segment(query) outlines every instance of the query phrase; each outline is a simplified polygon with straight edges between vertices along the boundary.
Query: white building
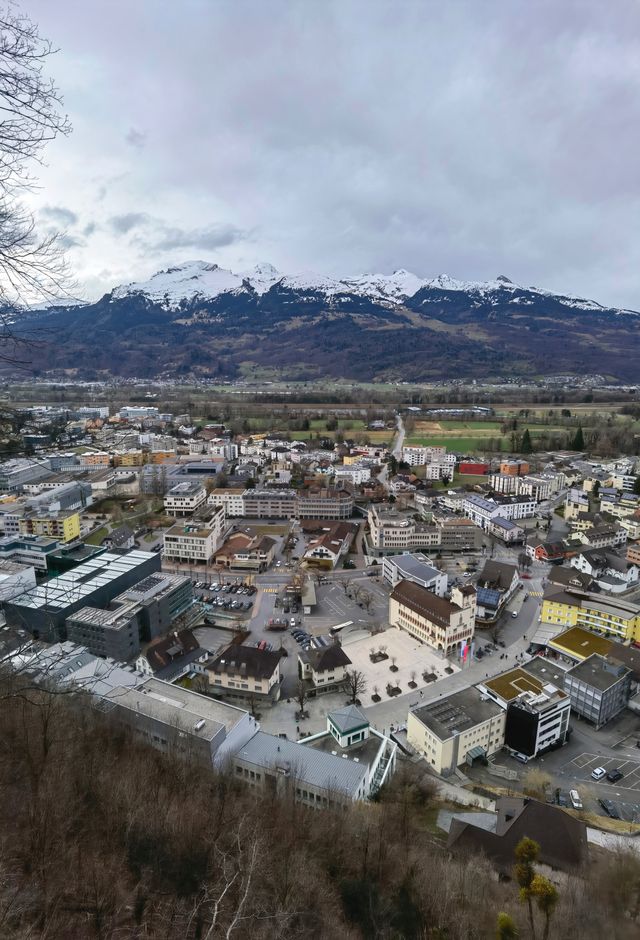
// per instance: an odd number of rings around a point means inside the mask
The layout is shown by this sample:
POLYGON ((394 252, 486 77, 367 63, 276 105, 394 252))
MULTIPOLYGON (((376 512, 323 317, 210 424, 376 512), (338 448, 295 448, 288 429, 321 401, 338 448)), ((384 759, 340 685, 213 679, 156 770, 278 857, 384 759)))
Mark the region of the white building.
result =
POLYGON ((345 466, 339 466, 332 468, 331 472, 335 475, 337 481, 343 482, 347 480, 355 485, 359 485, 370 480, 371 476, 370 468, 359 464, 354 464, 345 466))
POLYGON ((412 581, 441 597, 445 596, 448 584, 448 576, 435 567, 426 555, 419 553, 403 553, 403 554, 384 557, 382 565, 382 577, 393 589, 400 580, 412 581))
POLYGON ((226 518, 235 517, 243 517, 245 514, 244 488, 229 488, 215 489, 208 497, 208 505, 224 507, 226 518))
POLYGON ((207 501, 207 495, 205 487, 200 483, 196 481, 187 481, 176 484, 167 494, 164 499, 164 507, 168 514, 175 516, 182 516, 191 515, 201 506, 207 501))
POLYGON ((176 524, 164 533, 164 555, 166 559, 186 563, 209 563, 221 543, 225 519, 224 508, 220 508, 207 523, 200 523, 188 522, 176 524))

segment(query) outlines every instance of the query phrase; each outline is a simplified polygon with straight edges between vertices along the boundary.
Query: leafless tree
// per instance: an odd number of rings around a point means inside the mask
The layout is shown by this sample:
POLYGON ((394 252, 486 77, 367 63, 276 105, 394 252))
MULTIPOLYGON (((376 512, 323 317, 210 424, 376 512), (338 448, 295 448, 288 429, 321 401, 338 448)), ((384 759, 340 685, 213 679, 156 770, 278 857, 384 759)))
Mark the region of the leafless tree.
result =
POLYGON ((345 678, 344 685, 344 689, 349 696, 349 700, 351 704, 355 704, 358 699, 366 692, 367 686, 366 676, 362 671, 353 669, 347 672, 345 678))
POLYGON ((298 683, 296 690, 295 699, 299 707, 299 714, 302 719, 305 715, 305 706, 308 697, 305 681, 301 680, 298 683))
POLYGON ((349 592, 349 589, 354 580, 350 577, 343 577, 341 580, 341 585, 346 596, 349 592))
POLYGON ((26 303, 59 299, 70 290, 62 254, 63 242, 58 232, 39 233, 33 216, 20 200, 21 196, 35 185, 30 170, 33 164, 41 164, 44 147, 58 135, 70 133, 68 118, 61 113, 62 101, 55 84, 45 76, 44 68, 48 58, 55 51, 49 41, 41 37, 37 26, 11 6, 0 12, 0 303, 3 309, 0 324, 0 339, 10 351, 2 357, 16 361, 15 348, 23 342, 16 339, 11 324, 16 314, 26 303))

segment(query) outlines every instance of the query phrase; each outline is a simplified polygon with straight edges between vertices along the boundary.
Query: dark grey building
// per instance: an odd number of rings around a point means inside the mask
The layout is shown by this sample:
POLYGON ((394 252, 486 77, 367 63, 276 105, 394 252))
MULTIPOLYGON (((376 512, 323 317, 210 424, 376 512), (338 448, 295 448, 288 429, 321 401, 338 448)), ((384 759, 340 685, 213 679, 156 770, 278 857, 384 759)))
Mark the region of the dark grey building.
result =
POLYGON ((62 639, 66 639, 66 620, 83 608, 92 607, 105 609, 123 591, 160 570, 161 564, 160 554, 135 550, 122 554, 104 553, 14 598, 4 606, 7 624, 25 628, 36 637, 53 642, 62 639))
POLYGON ((631 677, 631 670, 618 661, 593 654, 567 672, 564 679, 564 689, 570 695, 572 711, 592 722, 599 728, 625 708, 630 695, 631 677))

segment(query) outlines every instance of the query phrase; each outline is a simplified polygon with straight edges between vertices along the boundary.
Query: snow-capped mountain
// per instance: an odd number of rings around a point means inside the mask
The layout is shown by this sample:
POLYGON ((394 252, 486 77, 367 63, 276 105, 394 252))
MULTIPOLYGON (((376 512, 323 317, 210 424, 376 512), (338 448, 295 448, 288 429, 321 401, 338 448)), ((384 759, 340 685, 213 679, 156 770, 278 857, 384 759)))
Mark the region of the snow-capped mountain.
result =
POLYGON ((284 274, 267 263, 235 272, 204 261, 190 261, 160 271, 148 279, 118 286, 94 304, 57 306, 28 316, 31 335, 41 319, 45 339, 39 349, 40 367, 94 375, 153 376, 168 374, 232 377, 252 374, 254 369, 297 379, 331 376, 367 380, 481 379, 502 376, 525 377, 554 374, 603 374, 624 381, 637 381, 640 356, 640 321, 638 313, 607 307, 591 300, 518 284, 503 275, 486 282, 457 280, 445 275, 425 279, 406 271, 331 278, 311 273, 284 274))
POLYGON ((136 294, 143 294, 152 301, 171 307, 196 299, 211 300, 225 293, 252 292, 261 296, 277 285, 288 290, 313 292, 331 298, 344 294, 400 305, 420 292, 433 290, 476 295, 483 298, 498 292, 510 302, 528 304, 532 302, 526 295, 536 294, 542 297, 554 297, 567 306, 587 310, 616 309, 606 308, 594 301, 532 287, 525 288, 501 274, 495 280, 484 282, 458 280, 444 274, 428 279, 423 279, 401 268, 391 274, 371 274, 341 278, 305 273, 285 276, 269 263, 258 264, 250 270, 236 273, 204 261, 188 261, 158 272, 146 281, 134 282, 114 288, 111 295, 115 301, 136 294))

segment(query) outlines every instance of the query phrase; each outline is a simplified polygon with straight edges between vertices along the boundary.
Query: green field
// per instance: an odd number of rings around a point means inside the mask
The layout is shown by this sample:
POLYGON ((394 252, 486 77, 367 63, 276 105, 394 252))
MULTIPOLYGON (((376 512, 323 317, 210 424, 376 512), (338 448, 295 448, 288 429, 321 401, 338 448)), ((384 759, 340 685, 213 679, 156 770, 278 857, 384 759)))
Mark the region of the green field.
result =
MULTIPOLYGON (((469 451, 471 452, 483 449, 483 442, 490 437, 496 437, 495 433, 488 435, 472 437, 442 436, 437 435, 422 437, 416 437, 412 436, 404 440, 405 446, 444 446, 450 451, 465 452, 469 451)), ((501 450, 509 450, 510 442, 508 438, 502 438, 501 450)))

